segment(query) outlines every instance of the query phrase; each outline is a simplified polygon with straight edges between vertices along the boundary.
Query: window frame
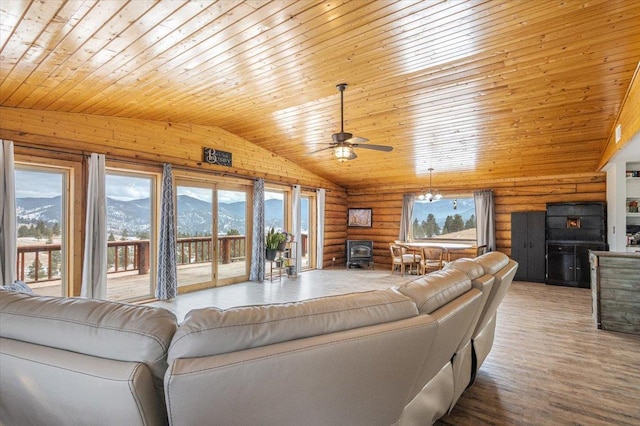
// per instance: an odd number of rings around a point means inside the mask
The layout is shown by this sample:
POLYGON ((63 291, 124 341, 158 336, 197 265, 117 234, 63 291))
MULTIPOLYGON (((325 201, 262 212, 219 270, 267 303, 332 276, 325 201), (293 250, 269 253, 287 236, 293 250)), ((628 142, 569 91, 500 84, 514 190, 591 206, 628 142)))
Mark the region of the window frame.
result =
POLYGON ((75 231, 82 228, 82 219, 80 215, 81 210, 82 190, 81 186, 76 183, 81 182, 82 170, 82 162, 34 155, 23 154, 17 146, 14 161, 15 169, 35 171, 41 170, 47 172, 60 172, 64 173, 61 198, 62 210, 60 227, 61 231, 61 272, 60 296, 67 297, 80 294, 82 255, 78 247, 82 247, 82 238, 81 233, 75 231))

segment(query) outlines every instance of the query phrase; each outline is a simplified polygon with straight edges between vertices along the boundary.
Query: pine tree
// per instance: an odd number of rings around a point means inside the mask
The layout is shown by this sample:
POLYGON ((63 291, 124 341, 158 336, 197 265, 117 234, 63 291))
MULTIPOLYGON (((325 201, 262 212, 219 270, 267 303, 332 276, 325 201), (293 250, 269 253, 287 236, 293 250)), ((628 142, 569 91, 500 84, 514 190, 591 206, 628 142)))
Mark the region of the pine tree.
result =
POLYGON ((476 228, 476 222, 475 215, 472 214, 465 224, 465 229, 469 229, 476 228))
POLYGON ((414 220, 412 226, 412 234, 414 238, 421 238, 423 237, 421 227, 419 223, 417 218, 415 219, 414 220))
POLYGON ((17 232, 18 238, 28 237, 29 235, 29 228, 25 225, 23 225, 19 227, 17 232))
POLYGON ((428 238, 433 237, 439 234, 440 232, 440 228, 438 224, 434 215, 430 213, 431 214, 428 214, 426 222, 424 226, 424 232, 426 237, 428 238))
POLYGON ((42 263, 42 262, 37 261, 35 258, 31 265, 29 265, 27 273, 27 276, 31 279, 35 281, 36 279, 36 262, 37 264, 37 280, 41 280, 46 277, 46 272, 42 263))

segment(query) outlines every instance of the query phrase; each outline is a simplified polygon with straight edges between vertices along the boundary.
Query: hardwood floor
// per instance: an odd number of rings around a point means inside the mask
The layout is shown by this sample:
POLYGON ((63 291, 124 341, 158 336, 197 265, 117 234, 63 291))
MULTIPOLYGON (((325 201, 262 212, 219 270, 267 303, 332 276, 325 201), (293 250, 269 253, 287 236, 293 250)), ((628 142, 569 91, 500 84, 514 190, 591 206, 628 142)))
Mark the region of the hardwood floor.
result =
MULTIPOLYGON (((514 282, 499 309, 495 342, 491 352, 481 369, 474 385, 465 392, 450 415, 443 417, 436 425, 640 425, 640 336, 598 330, 591 316, 591 294, 589 289, 551 286, 536 283, 514 282)), ((175 301, 151 303, 174 311, 180 321, 190 309, 206 306, 229 307, 248 304, 285 302, 348 292, 384 288, 416 278, 391 276, 388 270, 336 269, 303 272, 297 279, 260 283, 245 283, 178 296, 175 301)))
POLYGON ((443 417, 436 425, 640 425, 640 336, 599 330, 591 317, 591 289, 550 286, 536 283, 514 282, 498 311, 496 336, 492 350, 481 369, 474 385, 465 392, 450 415, 443 417))

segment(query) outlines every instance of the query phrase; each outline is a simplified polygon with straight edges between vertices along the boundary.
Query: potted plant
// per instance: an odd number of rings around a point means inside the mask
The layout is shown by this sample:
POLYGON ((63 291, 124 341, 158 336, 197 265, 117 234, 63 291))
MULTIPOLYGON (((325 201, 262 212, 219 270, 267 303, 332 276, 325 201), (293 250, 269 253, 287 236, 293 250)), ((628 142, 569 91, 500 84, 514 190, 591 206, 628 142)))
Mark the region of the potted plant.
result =
POLYGON ((292 276, 295 275, 296 271, 295 272, 295 267, 291 258, 286 258, 285 261, 285 265, 286 271, 288 276, 292 276))
POLYGON ((277 252, 285 248, 280 245, 286 243, 286 236, 284 233, 277 231, 272 227, 269 231, 266 236, 265 242, 266 246, 266 259, 270 261, 274 261, 277 255, 277 252))

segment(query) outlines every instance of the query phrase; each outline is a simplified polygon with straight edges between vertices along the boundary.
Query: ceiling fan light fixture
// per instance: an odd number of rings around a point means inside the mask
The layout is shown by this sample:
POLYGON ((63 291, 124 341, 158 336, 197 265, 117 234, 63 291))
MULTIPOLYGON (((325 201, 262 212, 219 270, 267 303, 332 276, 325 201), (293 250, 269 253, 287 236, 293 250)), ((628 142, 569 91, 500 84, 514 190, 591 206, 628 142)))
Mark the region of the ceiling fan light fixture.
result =
POLYGON ((352 147, 347 145, 343 145, 339 146, 334 147, 334 155, 340 163, 341 162, 345 162, 349 160, 350 160, 354 153, 352 147))

